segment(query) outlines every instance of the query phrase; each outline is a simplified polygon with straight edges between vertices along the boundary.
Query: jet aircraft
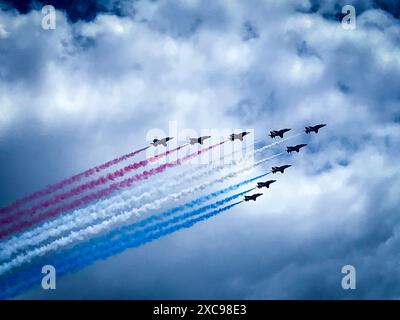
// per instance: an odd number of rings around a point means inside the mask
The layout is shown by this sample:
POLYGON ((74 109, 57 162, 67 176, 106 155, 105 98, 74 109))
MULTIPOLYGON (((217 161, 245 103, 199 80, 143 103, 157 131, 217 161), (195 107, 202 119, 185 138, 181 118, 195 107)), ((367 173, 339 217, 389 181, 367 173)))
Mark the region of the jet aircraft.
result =
POLYGON ((274 174, 278 172, 281 172, 283 174, 286 169, 292 166, 290 165, 282 165, 284 166, 272 167, 271 173, 272 172, 274 174))
POLYGON ((262 182, 258 182, 257 185, 258 188, 262 188, 264 187, 269 188, 271 184, 276 182, 276 180, 267 180, 269 181, 262 182))
POLYGON ((191 146, 192 145, 193 145, 197 143, 202 144, 203 144, 203 142, 207 139, 211 138, 211 136, 200 136, 202 137, 194 138, 189 138, 191 146))
POLYGON ((173 137, 165 137, 167 138, 159 139, 155 138, 151 144, 156 147, 159 145, 163 145, 163 146, 167 147, 167 143, 168 141, 173 139, 173 137))
POLYGON ((282 129, 280 130, 275 130, 271 131, 269 136, 272 138, 274 138, 278 136, 282 138, 283 138, 284 134, 292 129, 282 129))
POLYGON ((305 127, 305 132, 308 134, 312 133, 310 132, 315 132, 317 134, 319 130, 320 129, 326 126, 326 124, 320 124, 318 125, 305 127))
POLYGON ((233 141, 237 139, 241 141, 243 141, 244 136, 248 135, 249 134, 251 133, 249 132, 243 132, 241 133, 237 133, 239 134, 232 133, 230 136, 230 140, 233 141))
POLYGON ((257 193, 249 196, 244 196, 244 201, 246 201, 246 202, 251 200, 256 201, 257 198, 263 194, 261 193, 257 193))
POLYGON ((298 144, 300 145, 293 146, 289 146, 287 147, 287 151, 288 153, 295 152, 299 152, 301 148, 305 147, 306 146, 308 145, 306 144, 298 144))

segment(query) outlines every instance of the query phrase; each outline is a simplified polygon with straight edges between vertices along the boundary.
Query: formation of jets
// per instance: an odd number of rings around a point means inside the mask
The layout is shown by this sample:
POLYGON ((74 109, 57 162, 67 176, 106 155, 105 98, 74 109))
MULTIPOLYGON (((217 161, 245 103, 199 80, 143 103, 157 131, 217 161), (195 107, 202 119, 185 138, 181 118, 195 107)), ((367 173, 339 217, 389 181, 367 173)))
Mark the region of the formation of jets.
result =
MULTIPOLYGON (((274 130, 270 131, 270 135, 268 135, 272 138, 278 137, 283 138, 285 133, 289 131, 291 131, 291 129, 283 129, 279 130, 274 130)), ((305 127, 305 132, 308 134, 313 133, 311 132, 317 133, 320 131, 318 130, 326 126, 326 124, 320 124, 313 126, 309 126, 305 127)))
MULTIPOLYGON (((273 139, 277 137, 283 138, 285 133, 286 133, 292 130, 288 128, 277 130, 271 130, 269 136, 273 139)), ((167 138, 159 139, 155 138, 151 144, 156 147, 160 145, 167 146, 167 142, 173 139, 173 137, 165 137, 167 138)), ((317 124, 319 125, 305 127, 305 131, 308 135, 313 132, 318 133, 320 129, 326 126, 326 124, 317 124)), ((238 140, 243 141, 243 138, 251 132, 242 132, 240 133, 233 133, 229 136, 229 140, 233 141, 238 140)), ((202 136, 197 138, 189 138, 189 143, 192 145, 197 144, 203 144, 204 141, 211 138, 211 136, 202 136)), ((294 151, 299 152, 301 148, 307 146, 304 144, 288 147, 287 148, 287 152, 290 153, 294 151)))
MULTIPOLYGON (((273 139, 277 137, 283 138, 285 134, 291 130, 289 127, 284 129, 276 130, 271 130, 269 136, 273 139)), ((313 132, 317 134, 321 128, 325 127, 327 124, 317 124, 319 125, 305 127, 305 133, 309 134, 313 132)), ((211 136, 201 136, 197 138, 189 138, 190 145, 198 144, 202 145, 204 141, 211 138, 211 136)), ((233 133, 229 136, 229 140, 232 141, 238 140, 243 141, 243 138, 251 132, 242 132, 240 133, 233 133)), ((162 139, 154 139, 151 144, 156 147, 160 145, 167 146, 167 142, 174 138, 172 137, 166 137, 162 139)), ((291 165, 284 165, 272 167, 271 171, 274 175, 279 172, 283 174, 287 168, 291 168, 291 165)), ((299 152, 304 147, 308 144, 299 144, 294 146, 288 146, 286 151, 289 153, 295 152, 299 152)), ((270 188, 271 184, 275 183, 277 180, 267 180, 269 181, 261 182, 257 182, 257 188, 270 188)), ((264 195, 261 193, 254 193, 256 194, 248 195, 244 195, 244 201, 256 201, 259 196, 264 195)))
MULTIPOLYGON (((275 180, 267 180, 269 181, 262 182, 258 182, 257 184, 257 188, 260 189, 265 187, 266 188, 270 188, 271 184, 275 183, 277 181, 275 180)), ((280 172, 283 174, 285 170, 286 169, 292 166, 290 165, 282 165, 284 166, 276 167, 272 167, 271 172, 275 174, 275 173, 280 172)), ((249 195, 245 195, 243 200, 247 202, 251 200, 256 201, 258 197, 262 195, 262 193, 255 193, 257 194, 249 195)))
MULTIPOLYGON (((173 137, 166 137, 161 139, 155 138, 150 144, 156 147, 160 145, 162 145, 167 148, 167 142, 173 139, 173 137)), ((211 136, 201 136, 197 138, 189 138, 189 142, 191 146, 192 145, 197 144, 197 143, 202 145, 204 141, 211 138, 211 136)), ((233 133, 229 136, 229 140, 233 141, 238 140, 243 141, 243 138, 247 135, 251 133, 249 132, 242 132, 240 133, 233 133)))
MULTIPOLYGON (((285 133, 286 133, 292 130, 288 128, 278 130, 271 130, 269 136, 273 139, 279 137, 283 139, 285 133)), ((317 134, 320 129, 326 126, 326 124, 317 124, 319 125, 305 127, 305 131, 308 135, 313 132, 317 134)), ((289 153, 294 152, 299 152, 304 147, 308 144, 299 144, 294 146, 288 146, 286 151, 289 153)), ((284 165, 282 166, 272 167, 271 171, 274 175, 279 172, 283 174, 287 168, 291 167, 291 165, 284 165)), ((276 180, 270 180, 263 182, 257 182, 257 188, 261 189, 261 188, 265 187, 266 188, 270 188, 271 184, 276 182, 276 180)), ((244 196, 244 200, 246 202, 251 200, 256 201, 257 198, 263 194, 260 193, 254 193, 256 194, 244 196)))

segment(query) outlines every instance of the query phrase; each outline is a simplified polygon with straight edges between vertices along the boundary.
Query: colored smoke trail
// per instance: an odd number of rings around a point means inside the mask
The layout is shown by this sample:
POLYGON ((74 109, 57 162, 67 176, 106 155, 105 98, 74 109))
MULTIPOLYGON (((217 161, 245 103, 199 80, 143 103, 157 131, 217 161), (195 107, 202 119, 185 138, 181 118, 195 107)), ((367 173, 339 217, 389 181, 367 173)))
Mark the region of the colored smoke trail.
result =
POLYGON ((124 188, 130 187, 134 183, 146 179, 163 172, 168 169, 178 166, 185 162, 198 156, 203 153, 221 145, 227 141, 223 141, 178 159, 174 162, 163 164, 157 167, 133 176, 122 181, 112 184, 108 187, 80 198, 69 203, 38 214, 29 221, 22 221, 0 231, 0 238, 3 238, 17 232, 21 231, 45 220, 53 217, 61 213, 100 199, 124 188))
MULTIPOLYGON (((81 240, 88 236, 97 234, 114 224, 123 222, 129 219, 132 213, 122 213, 94 226, 90 226, 85 229, 71 232, 68 236, 57 239, 52 242, 41 247, 32 249, 26 253, 20 254, 11 260, 0 265, 0 275, 15 267, 22 265, 23 263, 31 261, 35 257, 58 249, 63 246, 73 243, 74 241, 81 240)), ((178 212, 197 205, 212 198, 234 190, 259 178, 260 177, 249 179, 230 187, 192 201, 185 205, 174 208, 160 215, 162 218, 178 212)), ((223 204, 235 198, 231 197, 237 197, 245 193, 241 193, 215 203, 218 205, 223 204)), ((245 191, 247 193, 255 188, 245 191)), ((260 176, 266 176, 268 173, 260 176)))
MULTIPOLYGON (((212 211, 208 213, 186 221, 176 224, 180 220, 189 217, 189 215, 181 218, 173 218, 167 221, 140 231, 133 235, 127 235, 125 240, 115 239, 110 242, 103 241, 104 249, 100 246, 94 245, 100 239, 91 239, 92 243, 86 243, 80 247, 58 255, 58 257, 53 257, 51 262, 47 262, 55 267, 59 276, 78 271, 82 268, 100 259, 104 259, 117 254, 129 248, 135 248, 185 228, 189 228, 197 223, 208 219, 232 208, 243 202, 241 201, 229 205, 212 211)), ((0 287, 4 288, 0 293, 0 299, 10 298, 38 284, 42 276, 41 271, 42 263, 21 272, 17 275, 13 275, 0 281, 0 287)))
POLYGON ((24 209, 0 219, 0 226, 3 227, 14 222, 26 219, 27 220, 31 219, 34 214, 38 211, 48 208, 49 206, 56 205, 87 190, 91 190, 97 187, 122 177, 129 173, 131 171, 147 165, 163 157, 165 157, 172 153, 177 152, 189 144, 184 145, 156 155, 148 159, 137 162, 108 174, 75 187, 63 193, 56 195, 51 198, 34 205, 28 209, 24 209))
MULTIPOLYGON (((70 230, 78 228, 78 224, 83 226, 94 221, 99 218, 103 218, 114 215, 123 210, 131 210, 133 206, 143 202, 147 198, 151 198, 155 196, 162 196, 164 192, 168 192, 170 188, 184 182, 189 182, 196 181, 206 175, 220 171, 225 168, 235 165, 245 160, 241 159, 231 163, 218 165, 208 164, 203 167, 206 171, 195 169, 186 170, 183 174, 176 175, 181 178, 186 177, 184 181, 175 178, 171 179, 167 178, 160 181, 158 189, 136 196, 132 195, 133 191, 129 190, 82 209, 76 210, 72 213, 61 217, 55 220, 49 221, 32 230, 29 230, 20 235, 12 237, 11 239, 1 244, 0 257, 4 258, 8 258, 14 253, 24 249, 41 243, 52 237, 56 237, 70 230), (103 214, 95 214, 98 212, 103 212, 103 214), (191 172, 192 176, 188 176, 191 172)), ((204 189, 209 186, 226 181, 226 180, 283 154, 283 152, 261 160, 252 165, 236 171, 221 178, 197 186, 193 189, 186 189, 177 193, 161 199, 149 206, 135 210, 136 214, 146 213, 147 210, 152 210, 157 209, 165 202, 171 200, 178 200, 187 195, 204 189)), ((298 134, 262 147, 254 151, 255 155, 302 134, 298 134)))
POLYGON ((0 208, 0 214, 7 214, 21 206, 38 198, 45 196, 65 187, 66 186, 79 181, 92 175, 108 168, 132 157, 148 149, 148 146, 124 155, 118 158, 116 158, 98 166, 94 167, 75 175, 65 179, 59 182, 48 186, 41 190, 35 192, 23 198, 17 200, 11 204, 6 207, 0 208))
MULTIPOLYGON (((95 229, 98 233, 110 227, 115 224, 124 222, 133 217, 142 215, 151 210, 157 210, 165 203, 172 201, 177 201, 186 196, 203 190, 219 183, 223 183, 228 180, 236 176, 252 169, 285 153, 282 152, 263 159, 255 163, 239 169, 226 175, 180 191, 176 193, 167 195, 163 198, 156 199, 135 209, 133 208, 137 203, 138 198, 127 199, 118 203, 113 202, 107 207, 93 205, 96 210, 88 210, 84 207, 81 214, 77 213, 57 219, 35 229, 38 230, 27 231, 22 238, 15 237, 2 245, 1 256, 8 256, 24 247, 40 244, 42 242, 51 237, 58 236, 64 232, 70 230, 75 230, 91 223, 96 220, 111 217, 111 219, 86 227, 90 232, 82 232, 82 238, 86 235, 92 235, 95 229)), ((213 169, 213 173, 223 170, 226 165, 221 165, 213 169)))

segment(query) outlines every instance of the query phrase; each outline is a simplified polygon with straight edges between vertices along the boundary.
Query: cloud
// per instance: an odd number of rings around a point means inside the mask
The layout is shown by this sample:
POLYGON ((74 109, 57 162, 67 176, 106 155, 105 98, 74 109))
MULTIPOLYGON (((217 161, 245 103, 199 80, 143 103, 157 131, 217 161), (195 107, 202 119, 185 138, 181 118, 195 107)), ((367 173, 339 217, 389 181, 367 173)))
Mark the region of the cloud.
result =
POLYGON ((270 1, 257 3, 216 1, 211 4, 198 1, 140 1, 133 4, 113 2, 123 13, 96 11, 92 18, 72 22, 68 12, 57 11, 57 30, 47 31, 40 29, 41 13, 33 10, 25 14, 0 10, 0 149, 5 151, 1 156, 1 191, 3 204, 60 178, 141 146, 148 130, 155 128, 168 129, 168 120, 176 120, 180 129, 227 128, 254 128, 256 138, 266 137, 267 130, 290 126, 299 131, 305 125, 316 122, 329 123, 318 136, 302 137, 311 146, 304 154, 282 159, 295 165, 255 204, 247 204, 192 228, 94 265, 76 274, 59 279, 58 290, 51 295, 36 288, 22 298, 317 298, 396 298, 400 284, 396 278, 396 246, 399 236, 398 208, 399 166, 395 159, 400 154, 399 101, 399 24, 396 11, 373 1, 355 3, 360 7, 356 31, 344 30, 335 16, 342 5, 341 1, 324 1, 318 6, 314 2, 299 0, 290 3, 270 1), (358 289, 352 293, 341 290, 341 266, 352 263, 358 270, 358 289), (41 174, 43 166, 53 169, 46 175, 41 174))

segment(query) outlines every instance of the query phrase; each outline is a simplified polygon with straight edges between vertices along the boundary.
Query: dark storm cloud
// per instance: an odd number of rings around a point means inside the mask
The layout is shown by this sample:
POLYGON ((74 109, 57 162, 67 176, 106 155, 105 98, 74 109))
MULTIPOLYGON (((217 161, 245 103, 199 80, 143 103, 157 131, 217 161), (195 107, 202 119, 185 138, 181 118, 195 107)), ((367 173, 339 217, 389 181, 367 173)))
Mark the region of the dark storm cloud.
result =
POLYGON ((336 20, 340 20, 344 15, 342 12, 342 7, 346 5, 352 5, 355 7, 357 14, 360 14, 367 10, 372 9, 380 9, 385 11, 393 15, 394 17, 399 18, 400 14, 400 0, 340 0, 336 1, 328 0, 311 0, 311 7, 309 8, 309 12, 317 12, 321 14, 326 18, 336 20))
POLYGON ((58 10, 65 11, 69 19, 73 22, 80 20, 89 21, 93 20, 98 14, 107 13, 118 15, 122 15, 126 14, 125 9, 127 4, 133 1, 119 0, 87 0, 83 1, 79 0, 52 0, 48 1, 34 0, 2 0, 3 4, 6 9, 15 9, 24 15, 33 9, 40 9, 45 5, 53 5, 58 10))

